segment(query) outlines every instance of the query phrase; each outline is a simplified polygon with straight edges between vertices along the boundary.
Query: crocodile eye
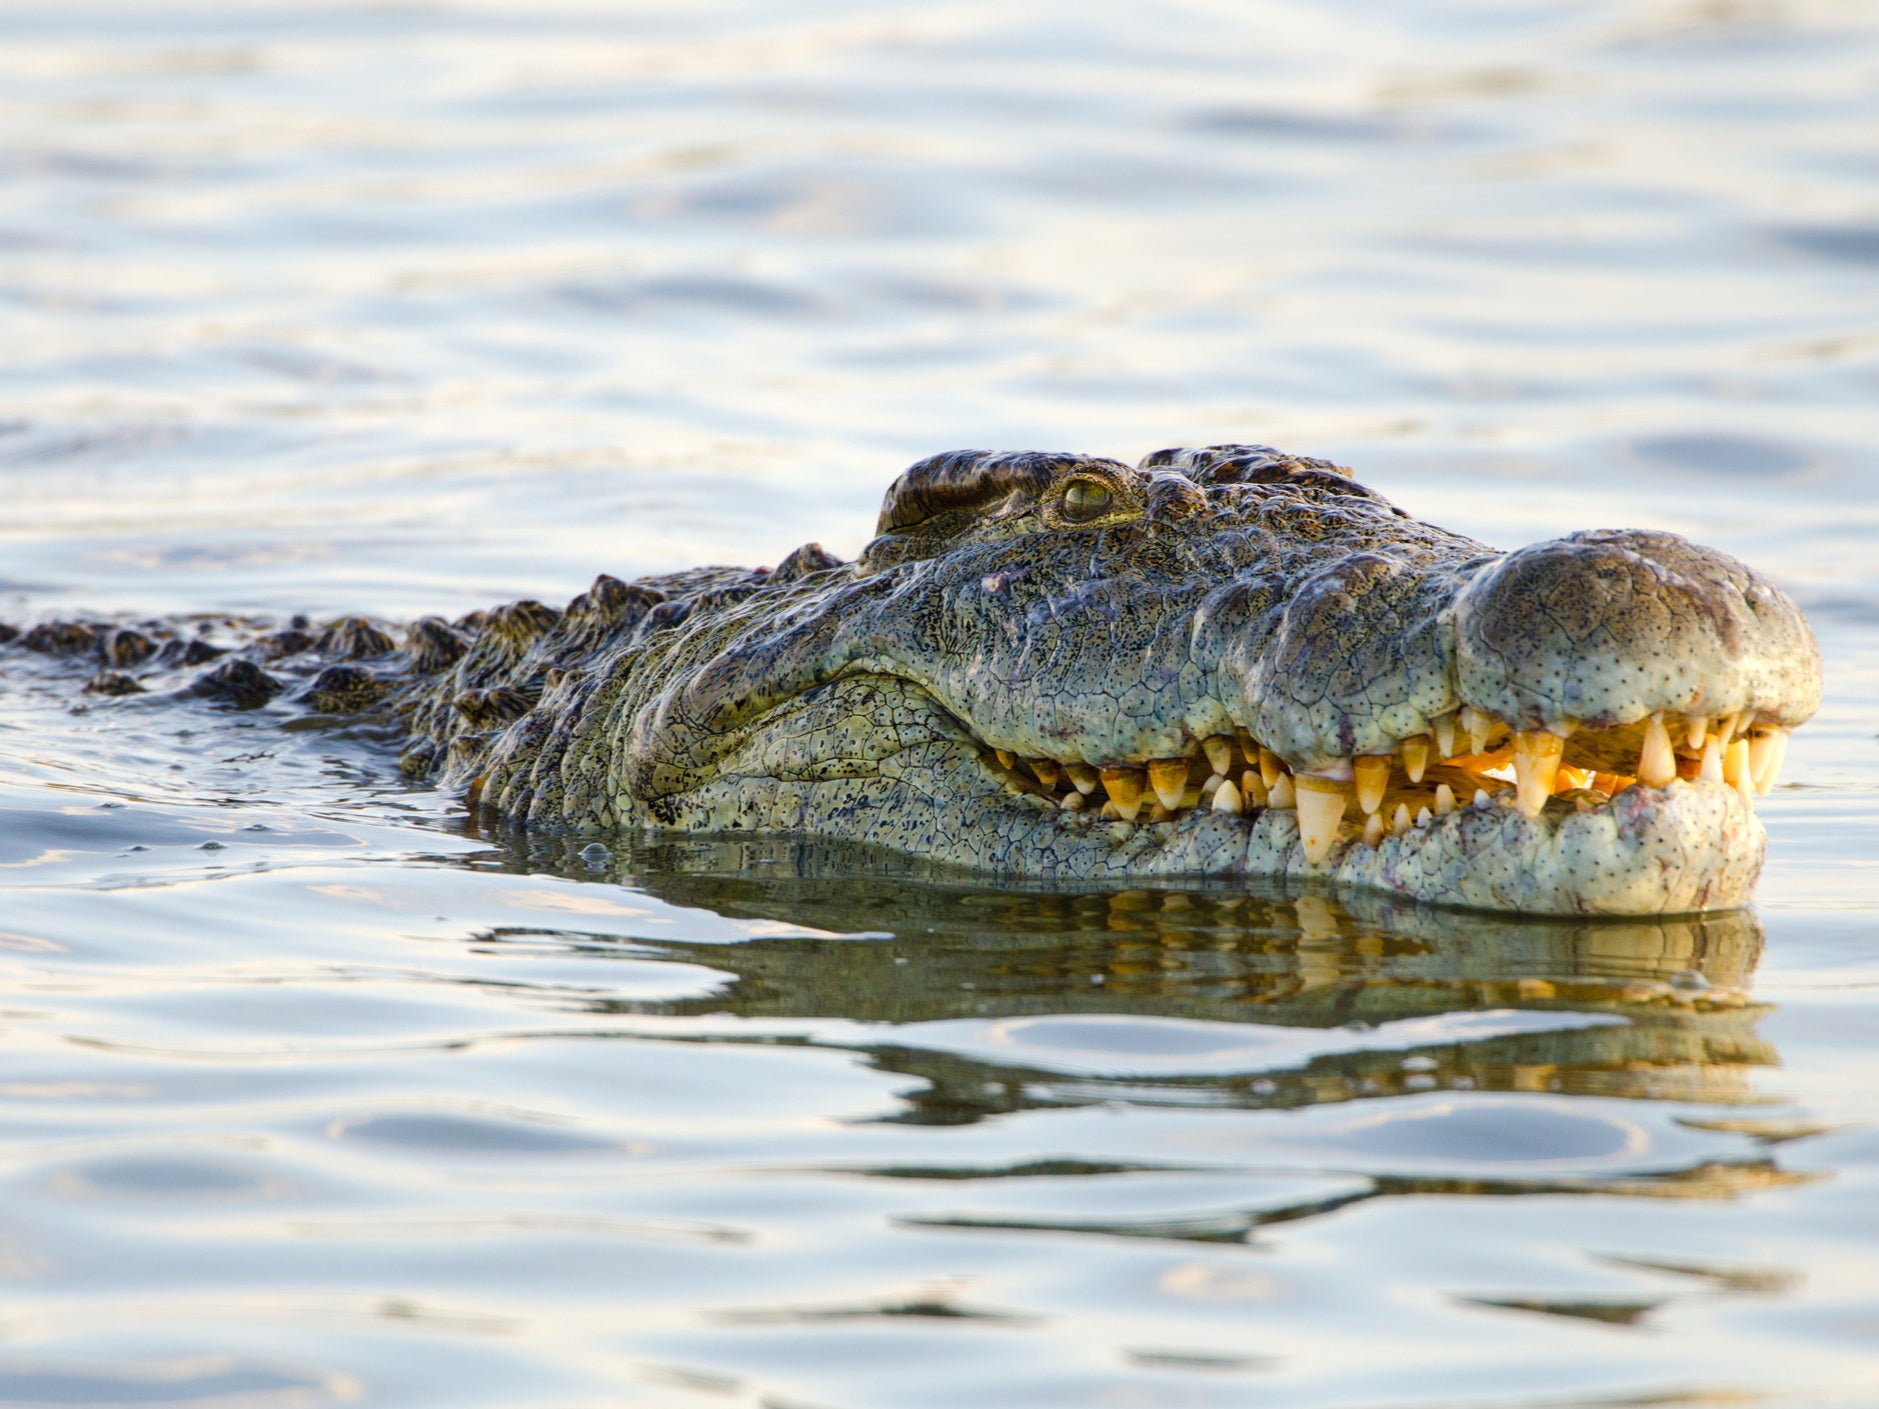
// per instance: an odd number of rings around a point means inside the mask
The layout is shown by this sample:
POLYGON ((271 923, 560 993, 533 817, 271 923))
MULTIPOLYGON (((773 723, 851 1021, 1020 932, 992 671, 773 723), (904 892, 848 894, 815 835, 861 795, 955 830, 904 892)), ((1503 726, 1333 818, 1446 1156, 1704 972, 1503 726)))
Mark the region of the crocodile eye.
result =
POLYGON ((1081 477, 1070 480, 1063 490, 1060 503, 1063 518, 1072 522, 1087 522, 1101 515, 1112 504, 1113 494, 1109 487, 1099 479, 1081 477))

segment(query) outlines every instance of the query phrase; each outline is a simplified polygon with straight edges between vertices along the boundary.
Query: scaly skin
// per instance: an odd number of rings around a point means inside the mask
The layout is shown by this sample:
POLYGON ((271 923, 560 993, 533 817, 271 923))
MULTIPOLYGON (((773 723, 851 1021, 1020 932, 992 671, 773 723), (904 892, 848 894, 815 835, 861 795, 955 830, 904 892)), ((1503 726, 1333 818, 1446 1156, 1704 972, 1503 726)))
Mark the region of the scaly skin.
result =
POLYGON ((351 655, 381 663, 327 667, 306 694, 317 709, 388 712, 413 736, 404 766, 463 788, 474 803, 516 821, 604 835, 622 828, 815 833, 1004 875, 1090 882, 1177 875, 1320 877, 1427 901, 1537 913, 1644 914, 1735 907, 1748 899, 1764 849, 1747 770, 1818 706, 1819 652, 1788 598, 1735 560, 1664 533, 1582 533, 1506 555, 1408 516, 1331 465, 1246 445, 1160 452, 1136 468, 1089 457, 961 452, 920 461, 889 488, 876 537, 852 564, 805 545, 771 572, 713 568, 626 584, 604 577, 563 612, 522 602, 455 623, 416 622, 399 657, 366 623, 339 623, 303 664, 351 655), (1519 793, 1493 775, 1504 725, 1538 778, 1519 793), (1386 796, 1370 826, 1348 780, 1367 757, 1386 796), (1130 802, 1154 760, 1174 810, 1130 802), (1647 730, 1654 715, 1676 733, 1652 769, 1647 730), (1112 770, 1086 799, 1064 768, 1112 770), (1260 745, 1281 805, 1292 790, 1311 814, 1266 802, 1260 745), (1560 761, 1604 789, 1554 789, 1560 761), (1430 775, 1410 781, 1418 749, 1430 754, 1430 775), (1440 780, 1463 804, 1451 812, 1433 788, 1440 780))

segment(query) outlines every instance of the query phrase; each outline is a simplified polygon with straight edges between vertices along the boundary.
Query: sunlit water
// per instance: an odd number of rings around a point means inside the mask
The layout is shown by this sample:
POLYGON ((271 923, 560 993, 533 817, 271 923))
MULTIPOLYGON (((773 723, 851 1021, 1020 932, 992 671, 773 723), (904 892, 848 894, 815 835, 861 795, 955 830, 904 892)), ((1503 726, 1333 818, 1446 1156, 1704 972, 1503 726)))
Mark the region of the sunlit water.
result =
POLYGON ((1204 888, 1056 896, 873 875, 814 848, 675 845, 584 857, 553 841, 473 833, 450 798, 400 784, 374 742, 156 698, 78 704, 73 679, 8 652, 0 712, 0 1406, 692 1406, 1505 1406, 1879 1403, 1879 462, 1879 17, 1867 3, 994 2, 111 6, 37 1, 0 13, 0 619, 84 612, 445 613, 695 561, 773 562, 807 538, 852 553, 890 476, 918 455, 963 444, 1137 455, 1166 444, 1251 439, 1338 458, 1419 515, 1504 545, 1597 525, 1670 527, 1755 561, 1808 608, 1827 654, 1828 701, 1764 808, 1772 853, 1757 912, 1659 924, 1566 927, 1204 888))

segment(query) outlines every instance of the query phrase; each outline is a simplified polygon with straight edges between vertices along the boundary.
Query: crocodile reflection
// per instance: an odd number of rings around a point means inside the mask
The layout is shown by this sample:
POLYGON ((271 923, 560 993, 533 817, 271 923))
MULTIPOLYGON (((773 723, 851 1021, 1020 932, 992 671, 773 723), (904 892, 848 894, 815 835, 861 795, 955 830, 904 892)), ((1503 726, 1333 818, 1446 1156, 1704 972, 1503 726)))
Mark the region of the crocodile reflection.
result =
POLYGON ((1427 909, 1379 895, 1233 890, 1209 885, 1063 893, 938 881, 910 861, 888 874, 823 841, 684 841, 607 857, 541 839, 515 838, 494 865, 627 884, 667 903, 794 930, 730 944, 635 938, 634 945, 729 975, 719 992, 660 1003, 593 1001, 594 1012, 725 1013, 758 1020, 833 1018, 889 1024, 1056 1015, 1123 1015, 1351 1032, 1342 1049, 1222 1075, 1156 1062, 1152 1077, 1091 1077, 1027 1064, 1021 1044, 1000 1062, 895 1044, 890 1032, 869 1052, 877 1067, 924 1080, 898 1119, 921 1123, 963 1123, 1014 1110, 1105 1102, 1281 1108, 1450 1088, 1725 1103, 1751 1103, 1750 1072, 1777 1059, 1754 1029, 1761 1012, 1745 995, 1762 947, 1762 929, 1752 912, 1613 922, 1534 921, 1427 909), (1464 1030, 1408 1043, 1363 1042, 1373 1029, 1402 1020, 1520 1011, 1560 1014, 1559 1025, 1474 1036, 1464 1030))

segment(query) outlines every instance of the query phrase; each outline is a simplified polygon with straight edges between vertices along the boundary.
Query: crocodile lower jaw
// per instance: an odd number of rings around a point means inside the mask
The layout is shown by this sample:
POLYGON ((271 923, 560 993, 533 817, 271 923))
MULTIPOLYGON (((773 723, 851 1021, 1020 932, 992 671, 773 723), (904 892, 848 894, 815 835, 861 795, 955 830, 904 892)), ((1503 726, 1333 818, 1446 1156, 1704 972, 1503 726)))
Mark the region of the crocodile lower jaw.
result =
POLYGON ((1642 915, 1728 909, 1748 903, 1763 858, 1764 831, 1751 806, 1736 787, 1697 779, 1656 787, 1634 786, 1594 807, 1550 806, 1529 817, 1509 797, 1481 797, 1438 818, 1429 813, 1406 829, 1367 843, 1361 828, 1346 822, 1323 857, 1308 856, 1296 810, 1270 807, 1237 814, 1196 807, 1159 822, 1106 820, 1094 812, 1062 812, 1033 794, 1010 799, 1040 823, 1016 857, 1020 869, 1036 875, 1104 879, 1204 875, 1321 879, 1433 903, 1551 915, 1642 915))
POLYGON ((1605 729, 1513 731, 1490 717, 1465 708, 1387 755, 1342 760, 1315 772, 1297 772, 1244 732, 1197 741, 1187 757, 1101 768, 984 750, 981 761, 1016 806, 1033 814, 1058 844, 1043 844, 1023 868, 1052 872, 1061 846, 1065 873, 1143 875, 1244 873, 1329 879, 1433 902, 1551 914, 1648 914, 1726 908, 1748 903, 1765 842, 1753 801, 1777 782, 1789 733, 1752 709, 1719 718, 1656 715, 1605 729))

